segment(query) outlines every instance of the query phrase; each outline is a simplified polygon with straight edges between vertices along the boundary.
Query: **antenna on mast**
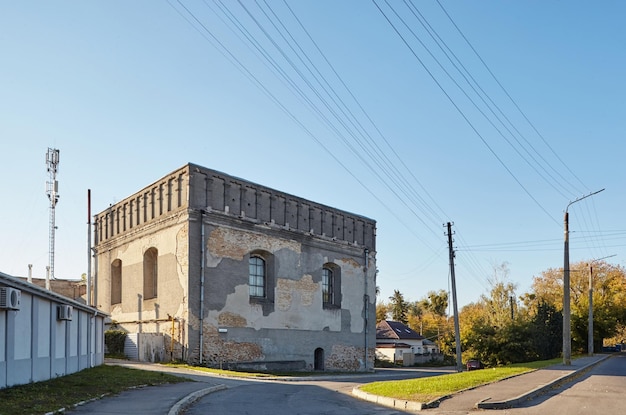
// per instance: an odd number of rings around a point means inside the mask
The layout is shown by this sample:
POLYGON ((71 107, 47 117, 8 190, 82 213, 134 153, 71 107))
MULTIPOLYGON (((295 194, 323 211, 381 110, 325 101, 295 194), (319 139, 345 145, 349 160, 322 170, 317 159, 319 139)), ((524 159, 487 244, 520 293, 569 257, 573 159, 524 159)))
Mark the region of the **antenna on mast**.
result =
POLYGON ((46 156, 47 171, 49 175, 49 179, 46 183, 46 193, 49 199, 50 203, 49 236, 49 261, 48 265, 50 278, 54 279, 55 237, 55 232, 56 228, 55 223, 55 208, 59 198, 58 189, 58 182, 56 179, 56 175, 58 170, 59 158, 59 149, 48 148, 46 156))

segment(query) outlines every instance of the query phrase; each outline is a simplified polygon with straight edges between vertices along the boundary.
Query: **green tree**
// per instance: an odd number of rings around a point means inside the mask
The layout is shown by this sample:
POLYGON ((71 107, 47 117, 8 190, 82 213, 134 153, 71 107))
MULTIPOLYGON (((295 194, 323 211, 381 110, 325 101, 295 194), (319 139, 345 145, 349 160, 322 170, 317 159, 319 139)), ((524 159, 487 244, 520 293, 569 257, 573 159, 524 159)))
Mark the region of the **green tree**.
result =
POLYGON ((505 327, 511 323, 511 314, 515 315, 517 307, 515 299, 515 293, 516 285, 508 281, 509 275, 508 264, 505 262, 498 266, 494 266, 493 276, 488 279, 491 286, 489 296, 483 295, 481 297, 482 302, 485 304, 489 312, 489 323, 496 327, 505 327))
POLYGON ((535 356, 535 360, 545 360, 554 358, 559 356, 562 348, 562 314, 554 305, 543 302, 538 302, 535 313, 532 317, 530 324, 530 335, 532 339, 532 348, 535 356))
POLYGON ((447 313, 446 311, 448 306, 448 293, 443 290, 436 291, 429 291, 426 298, 422 300, 421 304, 424 307, 434 315, 441 317, 445 317, 447 313))
POLYGON ((393 296, 389 297, 390 301, 390 312, 393 320, 406 324, 408 323, 409 304, 404 298, 403 294, 398 290, 394 290, 393 296))
POLYGON ((411 305, 411 312, 409 316, 410 327, 417 331, 427 339, 436 339, 439 346, 441 349, 441 337, 448 329, 446 322, 446 311, 448 304, 448 296, 447 292, 443 290, 437 291, 429 291, 425 297, 411 305))
POLYGON ((460 314, 461 336, 462 349, 464 353, 463 359, 477 358, 489 365, 497 365, 527 361, 533 355, 531 327, 529 323, 528 313, 519 313, 519 307, 514 296, 516 286, 508 280, 508 270, 507 263, 494 267, 493 275, 489 279, 491 287, 489 293, 482 295, 479 302, 467 306, 462 309, 460 314))
MULTIPOLYGON (((593 262, 593 279, 594 289, 593 298, 594 320, 594 342, 600 346, 603 339, 613 337, 619 332, 626 322, 626 274, 623 267, 609 264, 603 261, 593 262)), ((589 261, 581 261, 570 266, 571 311, 572 333, 572 351, 583 352, 587 350, 588 328, 588 315, 589 303, 588 299, 589 281, 589 261)), ((544 271, 540 276, 534 278, 532 288, 537 299, 553 306, 558 310, 562 310, 563 292, 563 268, 544 271)))
POLYGON ((423 305, 420 301, 417 301, 409 304, 409 312, 407 318, 408 322, 408 326, 410 327, 421 335, 423 332, 423 320, 425 312, 423 305))

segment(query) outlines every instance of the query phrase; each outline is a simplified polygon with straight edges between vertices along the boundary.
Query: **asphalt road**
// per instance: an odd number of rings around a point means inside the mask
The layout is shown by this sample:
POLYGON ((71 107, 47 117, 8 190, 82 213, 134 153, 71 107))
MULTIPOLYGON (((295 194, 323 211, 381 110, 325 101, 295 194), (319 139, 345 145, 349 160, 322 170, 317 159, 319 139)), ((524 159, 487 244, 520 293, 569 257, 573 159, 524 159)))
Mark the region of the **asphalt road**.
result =
POLYGON ((626 392, 626 355, 622 353, 614 356, 601 363, 572 383, 565 385, 527 403, 522 407, 500 411, 498 413, 508 415, 573 415, 604 414, 616 414, 625 413, 624 405, 625 401, 624 396, 626 392))
POLYGON ((442 370, 415 369, 411 370, 403 370, 383 371, 374 375, 351 377, 342 377, 326 380, 288 382, 246 381, 229 382, 228 389, 207 395, 185 411, 185 415, 197 415, 218 414, 241 415, 247 414, 264 415, 364 415, 372 414, 385 415, 407 414, 408 413, 366 402, 352 396, 351 391, 357 385, 374 381, 426 377, 451 372, 442 370))

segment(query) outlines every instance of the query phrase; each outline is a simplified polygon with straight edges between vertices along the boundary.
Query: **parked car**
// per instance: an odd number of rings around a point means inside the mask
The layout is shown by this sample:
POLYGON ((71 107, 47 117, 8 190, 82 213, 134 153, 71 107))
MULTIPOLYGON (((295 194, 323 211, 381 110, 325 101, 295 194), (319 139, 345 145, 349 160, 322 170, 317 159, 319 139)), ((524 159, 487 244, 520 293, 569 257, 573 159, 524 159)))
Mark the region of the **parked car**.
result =
POLYGON ((484 366, 480 360, 472 359, 473 360, 469 360, 466 365, 468 371, 482 369, 484 368, 484 366))

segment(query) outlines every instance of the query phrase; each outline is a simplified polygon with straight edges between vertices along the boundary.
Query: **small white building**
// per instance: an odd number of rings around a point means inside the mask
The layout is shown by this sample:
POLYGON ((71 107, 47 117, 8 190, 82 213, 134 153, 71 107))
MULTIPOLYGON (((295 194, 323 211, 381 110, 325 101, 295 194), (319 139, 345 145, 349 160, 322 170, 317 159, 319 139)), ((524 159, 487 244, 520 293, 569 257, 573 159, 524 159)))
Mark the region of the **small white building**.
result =
POLYGON ((104 363, 104 320, 107 315, 94 308, 0 272, 0 389, 17 385, 41 381, 69 374, 104 363))
POLYGON ((395 363, 401 363, 405 366, 410 366, 416 364, 422 364, 434 361, 441 361, 443 358, 437 345, 433 342, 427 339, 404 324, 396 321, 382 321, 377 324, 376 329, 376 357, 380 360, 386 360, 395 363))
POLYGON ((430 340, 424 338, 423 343, 423 353, 426 354, 439 354, 440 352, 438 347, 436 343, 430 340))
POLYGON ((414 355, 419 354, 428 353, 428 349, 424 345, 425 338, 404 324, 396 321, 380 321, 376 327, 376 351, 379 358, 395 362, 404 361, 405 354, 409 354, 414 355))

